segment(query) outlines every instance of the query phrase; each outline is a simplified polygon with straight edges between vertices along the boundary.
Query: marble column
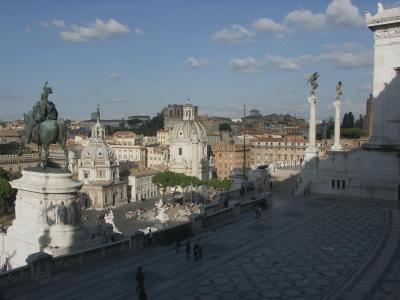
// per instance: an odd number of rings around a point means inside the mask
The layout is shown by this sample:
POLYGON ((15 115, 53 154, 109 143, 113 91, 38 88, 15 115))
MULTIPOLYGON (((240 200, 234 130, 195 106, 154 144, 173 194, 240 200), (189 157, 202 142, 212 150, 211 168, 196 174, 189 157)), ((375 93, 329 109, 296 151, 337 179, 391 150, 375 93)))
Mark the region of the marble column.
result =
POLYGON ((340 102, 340 98, 337 98, 335 102, 333 102, 334 105, 336 110, 335 113, 335 119, 334 138, 334 143, 331 149, 333 151, 342 151, 342 147, 340 143, 340 107, 341 103, 340 102))
POLYGON ((317 98, 315 94, 310 94, 312 95, 308 98, 308 102, 310 103, 310 110, 309 131, 309 142, 305 152, 305 161, 308 161, 314 158, 318 157, 318 149, 316 145, 316 108, 317 98))

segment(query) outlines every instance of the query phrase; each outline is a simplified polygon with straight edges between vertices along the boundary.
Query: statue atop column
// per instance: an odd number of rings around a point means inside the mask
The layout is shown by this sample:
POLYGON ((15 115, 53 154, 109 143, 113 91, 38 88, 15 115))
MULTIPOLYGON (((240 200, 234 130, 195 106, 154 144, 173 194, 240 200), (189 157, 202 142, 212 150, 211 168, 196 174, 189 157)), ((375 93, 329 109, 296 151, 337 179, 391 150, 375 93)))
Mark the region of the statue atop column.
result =
POLYGON ((343 95, 343 90, 342 83, 343 82, 339 81, 336 86, 336 100, 339 100, 341 95, 343 95))
POLYGON ((316 91, 316 90, 318 86, 317 82, 316 82, 319 77, 320 76, 318 72, 314 72, 309 78, 308 81, 311 85, 312 86, 311 95, 315 95, 316 91))

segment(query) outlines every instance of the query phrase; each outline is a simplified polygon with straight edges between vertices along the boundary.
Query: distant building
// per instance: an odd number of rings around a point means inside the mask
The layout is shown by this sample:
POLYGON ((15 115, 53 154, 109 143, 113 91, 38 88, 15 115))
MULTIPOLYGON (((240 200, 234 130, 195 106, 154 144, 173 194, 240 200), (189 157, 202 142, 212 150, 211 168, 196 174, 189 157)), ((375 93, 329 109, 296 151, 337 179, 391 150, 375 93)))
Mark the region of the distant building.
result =
POLYGON ((169 157, 169 148, 166 146, 162 145, 159 145, 155 146, 148 146, 146 147, 147 151, 147 167, 155 169, 162 170, 166 169, 169 157))
POLYGON ((149 145, 153 145, 158 144, 158 140, 157 136, 144 136, 143 139, 143 145, 145 146, 149 145))
POLYGON ((170 135, 172 131, 172 130, 165 129, 161 129, 157 131, 157 140, 158 144, 163 145, 169 145, 169 141, 170 135))
POLYGON ((170 158, 168 168, 171 171, 184 174, 190 176, 194 176, 201 179, 207 179, 211 177, 211 172, 210 161, 208 157, 207 140, 206 130, 200 122, 196 120, 197 112, 197 108, 188 102, 189 103, 183 106, 183 119, 176 124, 172 131, 170 138, 170 158))
POLYGON ((135 116, 130 116, 129 115, 128 120, 131 120, 135 119, 141 121, 143 123, 148 123, 150 121, 150 117, 146 115, 139 115, 135 116))
POLYGON ((158 186, 152 183, 152 178, 161 171, 158 170, 150 169, 145 169, 141 170, 132 170, 128 178, 128 182, 130 190, 131 198, 134 201, 149 199, 159 196, 159 190, 158 186))
MULTIPOLYGON (((183 107, 185 106, 178 104, 170 104, 162 110, 162 112, 164 119, 164 129, 168 129, 172 130, 178 122, 182 121, 183 119, 183 107)), ((196 116, 198 111, 198 110, 198 106, 193 106, 196 116)))
POLYGON ((244 143, 235 143, 231 140, 212 145, 212 149, 214 162, 214 167, 216 171, 217 177, 220 179, 227 179, 232 175, 234 170, 243 170, 244 160, 246 160, 245 167, 250 169, 250 148, 247 144, 245 148, 244 143))
POLYGON ((117 145, 130 145, 128 146, 135 145, 142 145, 143 143, 143 136, 135 134, 134 132, 130 131, 117 131, 115 132, 114 132, 110 140, 109 141, 110 144, 117 145))
POLYGON ((80 191, 82 204, 85 208, 102 209, 120 206, 128 202, 127 186, 127 182, 120 180, 119 173, 119 163, 115 155, 110 147, 105 141, 105 130, 98 118, 95 125, 93 125, 91 138, 89 143, 82 149, 81 157, 78 161, 78 180, 84 183, 80 191))
POLYGON ((146 147, 138 145, 125 145, 115 144, 111 144, 109 145, 116 157, 119 161, 124 161, 137 162, 140 168, 142 169, 146 167, 147 160, 146 157, 146 147))
POLYGON ((18 130, 12 129, 1 129, 0 132, 0 144, 6 144, 14 142, 20 142, 21 138, 20 137, 20 133, 18 130))
POLYGON ((19 172, 23 169, 37 166, 39 162, 39 157, 37 153, 33 153, 35 154, 24 154, 20 156, 15 154, 11 155, 0 155, 0 168, 10 172, 19 172))

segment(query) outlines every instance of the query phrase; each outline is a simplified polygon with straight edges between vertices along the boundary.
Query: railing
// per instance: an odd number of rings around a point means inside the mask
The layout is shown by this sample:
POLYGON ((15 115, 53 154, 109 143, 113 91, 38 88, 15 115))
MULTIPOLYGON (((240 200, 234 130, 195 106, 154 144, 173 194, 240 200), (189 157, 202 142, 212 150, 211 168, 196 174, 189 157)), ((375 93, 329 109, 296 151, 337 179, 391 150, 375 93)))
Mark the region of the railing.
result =
POLYGON ((241 203, 237 203, 233 206, 210 213, 204 213, 193 217, 191 221, 180 224, 157 231, 153 232, 153 238, 150 242, 149 236, 139 232, 122 240, 92 248, 69 254, 53 257, 50 255, 42 255, 38 260, 32 259, 29 265, 7 271, 0 274, 0 287, 5 287, 49 276, 59 272, 110 257, 134 251, 156 244, 168 244, 174 242, 179 238, 181 240, 188 238, 196 232, 206 229, 210 226, 214 227, 220 225, 236 220, 242 213, 253 209, 257 206, 261 206, 265 208, 269 207, 271 203, 271 194, 267 193, 253 200, 249 200, 241 203), (40 274, 36 271, 39 265, 42 266, 40 274))
POLYGON ((31 280, 31 265, 26 265, 28 266, 24 266, 7 271, 0 273, 0 288, 6 287, 29 281, 31 280))

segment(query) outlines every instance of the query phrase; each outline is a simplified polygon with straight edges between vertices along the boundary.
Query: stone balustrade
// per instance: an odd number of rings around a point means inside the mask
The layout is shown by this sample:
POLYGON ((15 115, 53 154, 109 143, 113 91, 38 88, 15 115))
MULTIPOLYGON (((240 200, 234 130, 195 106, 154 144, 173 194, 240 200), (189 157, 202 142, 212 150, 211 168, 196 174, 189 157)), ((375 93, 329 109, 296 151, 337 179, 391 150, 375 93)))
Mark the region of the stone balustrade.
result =
POLYGON ((71 254, 54 257, 48 254, 40 253, 31 255, 28 261, 28 265, 24 266, 0 273, 0 288, 14 285, 49 276, 73 268, 79 267, 105 258, 136 251, 143 248, 156 244, 165 245, 175 242, 178 238, 182 241, 196 233, 209 228, 222 225, 237 220, 242 213, 252 210, 257 206, 261 206, 267 209, 271 204, 271 194, 267 193, 254 199, 237 203, 232 206, 208 213, 207 212, 193 216, 191 221, 190 221, 153 232, 153 240, 149 241, 149 236, 142 232, 138 232, 121 240, 77 252, 71 254))

